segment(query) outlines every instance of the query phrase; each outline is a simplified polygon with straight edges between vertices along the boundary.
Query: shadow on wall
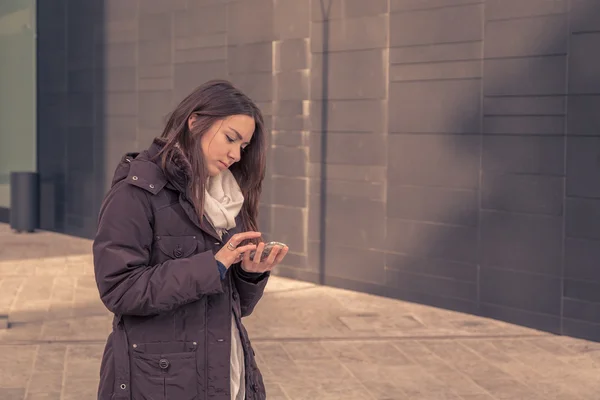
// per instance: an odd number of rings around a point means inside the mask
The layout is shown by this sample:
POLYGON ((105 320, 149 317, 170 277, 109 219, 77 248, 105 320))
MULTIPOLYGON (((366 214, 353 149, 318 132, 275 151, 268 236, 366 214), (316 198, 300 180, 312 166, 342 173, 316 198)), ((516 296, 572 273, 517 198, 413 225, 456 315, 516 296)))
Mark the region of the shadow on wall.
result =
MULTIPOLYGON (((388 154, 388 218, 399 218, 388 224, 387 251, 386 270, 386 283, 390 296, 490 317, 552 332, 600 340, 600 270, 596 267, 600 252, 600 192, 598 188, 599 131, 600 81, 598 74, 600 60, 594 49, 600 45, 600 3, 592 1, 539 1, 518 5, 489 0, 479 6, 484 16, 481 34, 485 41, 462 42, 447 46, 460 77, 435 76, 435 81, 403 82, 396 93, 407 101, 394 103, 393 82, 389 104, 401 104, 401 109, 390 111, 390 149, 402 149, 400 154, 388 154), (437 224, 409 221, 433 221, 437 224)), ((453 26, 440 26, 439 31, 463 30, 453 26)), ((416 56, 410 49, 396 52, 416 56)))
POLYGON ((45 0, 37 2, 37 71, 38 169, 40 173, 41 197, 40 224, 42 229, 86 237, 95 231, 97 213, 103 196, 104 178, 104 106, 105 102, 104 61, 104 0, 75 1, 71 0, 45 0))

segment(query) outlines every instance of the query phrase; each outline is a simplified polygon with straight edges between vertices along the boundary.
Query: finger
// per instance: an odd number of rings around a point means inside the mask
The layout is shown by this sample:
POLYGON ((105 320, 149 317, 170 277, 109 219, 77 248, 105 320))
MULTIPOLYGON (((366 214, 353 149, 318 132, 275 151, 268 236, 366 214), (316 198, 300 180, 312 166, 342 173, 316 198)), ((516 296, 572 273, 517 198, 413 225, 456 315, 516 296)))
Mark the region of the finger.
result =
POLYGON ((261 259, 263 250, 264 250, 265 245, 262 241, 258 246, 254 257, 253 261, 255 264, 259 264, 261 259))
POLYGON ((249 245, 241 246, 236 248, 235 252, 238 253, 238 256, 244 254, 249 256, 250 251, 256 249, 256 245, 252 244, 247 244, 249 245))
POLYGON ((278 254, 282 249, 281 246, 277 245, 271 251, 269 256, 266 261, 266 262, 268 265, 272 265, 275 261, 276 258, 278 254))
POLYGON ((274 263, 275 265, 281 263, 288 252, 290 247, 286 246, 278 253, 278 255, 274 263))
POLYGON ((245 240, 250 239, 261 237, 263 235, 259 232, 251 231, 246 231, 248 232, 243 232, 237 233, 233 235, 230 241, 234 242, 235 243, 240 243, 245 240))

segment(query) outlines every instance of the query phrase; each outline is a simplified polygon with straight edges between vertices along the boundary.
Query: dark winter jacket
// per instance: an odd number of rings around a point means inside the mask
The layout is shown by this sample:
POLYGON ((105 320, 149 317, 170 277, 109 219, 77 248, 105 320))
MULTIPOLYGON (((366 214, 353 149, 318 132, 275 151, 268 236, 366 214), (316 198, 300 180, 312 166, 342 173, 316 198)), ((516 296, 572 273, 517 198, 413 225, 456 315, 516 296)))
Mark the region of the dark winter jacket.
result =
POLYGON ((246 274, 237 263, 230 268, 222 280, 214 255, 233 234, 242 230, 240 218, 235 229, 220 238, 205 218, 198 219, 186 190, 190 164, 181 158, 168 167, 176 178, 167 179, 155 157, 163 144, 156 139, 148 150, 138 154, 131 153, 124 156, 115 173, 111 188, 100 210, 98 231, 93 246, 95 274, 101 300, 114 315, 113 331, 108 338, 101 366, 99 400, 141 400, 145 399, 204 400, 213 399, 230 400, 230 362, 232 309, 239 329, 245 354, 246 400, 266 399, 265 389, 247 333, 240 319, 250 314, 261 297, 269 275, 246 274))

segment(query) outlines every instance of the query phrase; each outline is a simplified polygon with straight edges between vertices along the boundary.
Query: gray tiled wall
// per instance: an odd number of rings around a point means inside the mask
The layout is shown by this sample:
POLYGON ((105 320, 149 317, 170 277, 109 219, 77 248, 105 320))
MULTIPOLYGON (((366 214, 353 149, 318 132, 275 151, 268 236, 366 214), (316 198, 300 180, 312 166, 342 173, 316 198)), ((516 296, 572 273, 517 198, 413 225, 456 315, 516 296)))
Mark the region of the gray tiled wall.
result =
POLYGON ((43 227, 92 238, 96 213, 116 163, 125 151, 144 149, 159 134, 168 111, 195 86, 211 78, 228 78, 240 86, 261 105, 271 131, 268 168, 261 208, 261 226, 268 237, 287 242, 293 249, 278 274, 360 290, 484 315, 555 332, 600 339, 600 188, 600 115, 597 110, 600 105, 600 4, 593 0, 242 0, 97 0, 86 2, 55 0, 39 3, 39 140, 43 201, 43 227))

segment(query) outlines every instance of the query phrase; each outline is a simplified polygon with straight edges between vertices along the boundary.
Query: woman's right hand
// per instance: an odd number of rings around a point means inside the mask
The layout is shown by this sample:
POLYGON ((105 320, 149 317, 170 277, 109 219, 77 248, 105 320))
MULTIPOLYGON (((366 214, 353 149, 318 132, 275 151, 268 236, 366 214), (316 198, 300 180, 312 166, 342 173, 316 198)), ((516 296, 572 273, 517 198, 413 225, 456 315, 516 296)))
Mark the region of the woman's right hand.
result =
POLYGON ((215 259, 223 264, 228 269, 235 263, 241 261, 245 252, 253 250, 258 247, 254 244, 250 244, 238 247, 240 243, 246 240, 259 238, 262 236, 260 232, 248 231, 235 234, 230 239, 215 255, 215 259))

